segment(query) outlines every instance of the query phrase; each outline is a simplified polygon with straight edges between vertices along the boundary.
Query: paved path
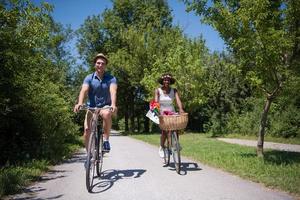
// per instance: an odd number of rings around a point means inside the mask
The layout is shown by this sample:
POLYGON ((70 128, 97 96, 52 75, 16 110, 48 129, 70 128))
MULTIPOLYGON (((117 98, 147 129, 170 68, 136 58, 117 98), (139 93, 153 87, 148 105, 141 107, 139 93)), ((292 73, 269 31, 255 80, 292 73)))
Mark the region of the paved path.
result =
MULTIPOLYGON (((264 142, 264 148, 269 149, 274 149, 283 151, 300 152, 300 145, 285 144, 279 143, 268 142, 264 142)), ((251 140, 240 139, 224 138, 218 138, 218 140, 219 140, 230 143, 243 145, 256 147, 257 145, 257 141, 251 140)))
POLYGON ((123 136, 112 136, 111 141, 112 151, 104 157, 103 176, 96 179, 92 193, 88 193, 85 187, 85 173, 83 165, 85 158, 84 150, 75 154, 73 158, 61 164, 54 167, 47 173, 41 177, 41 181, 26 188, 24 193, 10 197, 7 199, 22 200, 44 200, 48 199, 79 200, 107 199, 112 200, 218 200, 290 200, 294 198, 286 193, 269 189, 260 184, 251 182, 214 168, 209 167, 186 158, 182 158, 182 172, 180 176, 174 171, 173 167, 163 167, 162 160, 158 156, 158 149, 157 147, 129 137, 123 136))

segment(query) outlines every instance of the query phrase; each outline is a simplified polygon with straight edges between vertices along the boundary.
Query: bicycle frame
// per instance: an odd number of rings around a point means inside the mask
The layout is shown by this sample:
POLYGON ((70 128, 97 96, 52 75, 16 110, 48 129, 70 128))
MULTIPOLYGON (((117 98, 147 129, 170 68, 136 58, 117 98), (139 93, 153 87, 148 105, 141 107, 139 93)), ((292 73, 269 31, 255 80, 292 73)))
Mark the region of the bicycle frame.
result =
POLYGON ((93 187, 93 181, 95 177, 95 170, 96 172, 98 177, 100 177, 102 169, 104 152, 103 151, 103 137, 102 120, 101 115, 99 118, 100 112, 101 110, 106 109, 111 109, 111 107, 97 108, 82 107, 80 110, 87 110, 87 112, 92 112, 92 117, 90 122, 91 124, 91 132, 89 138, 87 154, 86 178, 86 186, 88 191, 91 192, 93 187))
POLYGON ((167 132, 167 148, 166 146, 167 151, 168 152, 164 151, 164 161, 166 165, 169 165, 170 163, 170 157, 172 153, 173 160, 175 167, 176 172, 179 174, 180 174, 181 165, 180 148, 178 137, 178 134, 176 130, 172 130, 167 132))

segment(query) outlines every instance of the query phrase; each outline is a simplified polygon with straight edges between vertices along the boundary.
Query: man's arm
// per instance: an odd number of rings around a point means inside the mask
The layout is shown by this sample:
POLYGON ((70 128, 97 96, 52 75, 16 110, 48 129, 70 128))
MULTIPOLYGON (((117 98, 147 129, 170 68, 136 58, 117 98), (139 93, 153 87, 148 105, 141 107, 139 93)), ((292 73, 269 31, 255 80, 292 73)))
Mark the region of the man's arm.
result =
POLYGON ((78 112, 80 108, 81 105, 82 107, 85 98, 87 94, 89 89, 89 85, 85 84, 83 84, 78 98, 78 102, 75 106, 74 108, 74 112, 78 112))
POLYGON ((111 102, 112 112, 116 112, 117 110, 116 104, 117 94, 117 85, 116 83, 112 83, 111 85, 110 83, 110 88, 111 102))

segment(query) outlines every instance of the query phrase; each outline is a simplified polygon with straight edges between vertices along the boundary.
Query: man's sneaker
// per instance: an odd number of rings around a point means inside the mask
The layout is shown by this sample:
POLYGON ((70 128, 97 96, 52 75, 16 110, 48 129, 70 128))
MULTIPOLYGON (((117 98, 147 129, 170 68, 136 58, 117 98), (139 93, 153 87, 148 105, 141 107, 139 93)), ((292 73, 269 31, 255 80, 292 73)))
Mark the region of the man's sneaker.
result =
POLYGON ((158 151, 160 157, 163 158, 164 158, 164 150, 160 145, 159 149, 159 153, 158 151))
POLYGON ((104 141, 103 144, 103 151, 105 152, 109 152, 110 150, 110 145, 109 141, 104 141))

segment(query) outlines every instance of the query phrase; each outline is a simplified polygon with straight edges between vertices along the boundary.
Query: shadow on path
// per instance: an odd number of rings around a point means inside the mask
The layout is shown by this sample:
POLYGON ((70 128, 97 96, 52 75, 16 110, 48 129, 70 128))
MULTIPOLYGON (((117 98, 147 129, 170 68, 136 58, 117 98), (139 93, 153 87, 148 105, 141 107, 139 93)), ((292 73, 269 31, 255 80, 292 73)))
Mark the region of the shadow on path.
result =
MULTIPOLYGON (((180 175, 187 175, 187 172, 190 171, 198 171, 203 169, 199 168, 198 164, 193 162, 192 163, 190 162, 182 162, 181 165, 180 175)), ((175 166, 173 162, 169 164, 169 167, 172 168, 168 170, 176 171, 175 170, 175 166)))
POLYGON ((128 178, 138 178, 147 171, 143 169, 128 169, 126 170, 106 170, 101 173, 101 177, 96 178, 93 182, 97 182, 94 185, 91 193, 100 193, 106 191, 112 187, 115 182, 121 179, 128 178), (97 180, 100 180, 98 183, 97 180))

